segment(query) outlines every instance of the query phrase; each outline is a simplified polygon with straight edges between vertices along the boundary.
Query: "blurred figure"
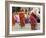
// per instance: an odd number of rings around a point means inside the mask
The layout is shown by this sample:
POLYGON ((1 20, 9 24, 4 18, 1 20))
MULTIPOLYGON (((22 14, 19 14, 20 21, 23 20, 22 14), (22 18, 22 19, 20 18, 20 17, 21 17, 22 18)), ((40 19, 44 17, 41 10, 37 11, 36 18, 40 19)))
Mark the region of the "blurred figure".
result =
POLYGON ((36 8, 37 12, 37 22, 40 23, 40 8, 36 8))
POLYGON ((19 13, 19 15, 21 27, 24 27, 25 25, 25 20, 24 9, 20 8, 19 13))
POLYGON ((36 18, 36 10, 33 8, 30 12, 30 18, 31 30, 36 30, 37 21, 36 18))
POLYGON ((13 12, 12 17, 12 30, 14 30, 15 24, 15 19, 14 15, 15 17, 15 12, 13 12))
POLYGON ((16 23, 19 23, 20 21, 20 20, 19 16, 18 11, 15 16, 16 23))
POLYGON ((25 11, 25 22, 26 24, 30 22, 29 21, 28 12, 26 8, 25 11))
POLYGON ((18 15, 17 12, 18 8, 16 7, 12 7, 12 29, 13 31, 15 29, 16 17, 14 16, 18 15))

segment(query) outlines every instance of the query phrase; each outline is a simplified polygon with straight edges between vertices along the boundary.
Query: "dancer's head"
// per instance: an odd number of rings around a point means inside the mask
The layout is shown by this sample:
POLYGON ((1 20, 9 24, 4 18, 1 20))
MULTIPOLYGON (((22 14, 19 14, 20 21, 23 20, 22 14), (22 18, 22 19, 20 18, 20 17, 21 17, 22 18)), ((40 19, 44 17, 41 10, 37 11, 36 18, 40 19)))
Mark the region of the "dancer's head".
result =
POLYGON ((33 14, 36 14, 36 9, 34 8, 33 7, 31 11, 30 9, 30 16, 33 12, 33 14))

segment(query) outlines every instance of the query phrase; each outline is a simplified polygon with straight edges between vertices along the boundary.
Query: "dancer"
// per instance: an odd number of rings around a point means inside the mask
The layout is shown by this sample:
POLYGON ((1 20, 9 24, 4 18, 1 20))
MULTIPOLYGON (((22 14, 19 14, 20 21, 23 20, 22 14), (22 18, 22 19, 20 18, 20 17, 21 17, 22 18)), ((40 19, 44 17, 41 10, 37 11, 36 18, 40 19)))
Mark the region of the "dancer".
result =
POLYGON ((15 26, 15 14, 16 12, 14 7, 13 6, 12 13, 12 30, 14 30, 15 26))
POLYGON ((36 18, 36 13, 35 9, 32 9, 30 13, 31 13, 30 16, 30 18, 31 30, 36 30, 37 21, 36 18))
POLYGON ((21 7, 19 13, 20 21, 21 27, 24 27, 25 25, 25 18, 24 11, 21 7))

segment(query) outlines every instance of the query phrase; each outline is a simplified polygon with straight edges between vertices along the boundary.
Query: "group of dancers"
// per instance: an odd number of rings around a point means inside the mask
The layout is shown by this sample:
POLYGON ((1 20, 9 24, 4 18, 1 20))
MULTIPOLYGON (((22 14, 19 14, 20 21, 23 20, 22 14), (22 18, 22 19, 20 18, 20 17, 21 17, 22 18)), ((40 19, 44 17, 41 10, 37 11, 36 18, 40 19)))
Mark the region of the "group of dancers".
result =
MULTIPOLYGON (((16 27, 15 26, 16 21, 18 23, 20 23, 20 25, 22 28, 25 27, 26 22, 27 23, 30 23, 31 27, 31 30, 36 30, 37 21, 37 17, 36 10, 33 8, 30 12, 29 10, 29 14, 26 14, 23 8, 19 8, 17 11, 17 13, 14 11, 13 10, 12 17, 12 28, 16 27)), ((38 21, 39 21, 39 20, 38 19, 38 21)))

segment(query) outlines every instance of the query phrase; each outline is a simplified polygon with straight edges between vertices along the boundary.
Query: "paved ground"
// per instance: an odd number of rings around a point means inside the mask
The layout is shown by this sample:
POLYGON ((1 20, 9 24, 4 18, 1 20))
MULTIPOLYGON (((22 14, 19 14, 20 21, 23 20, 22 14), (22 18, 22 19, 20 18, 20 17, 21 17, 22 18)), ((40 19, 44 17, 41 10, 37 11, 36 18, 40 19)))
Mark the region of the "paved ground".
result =
MULTIPOLYGON (((24 25, 26 26, 22 28, 21 28, 20 24, 16 23, 15 26, 14 31, 30 31, 31 29, 31 25, 29 23, 24 25)), ((36 29, 40 29, 40 23, 37 23, 36 29)))

